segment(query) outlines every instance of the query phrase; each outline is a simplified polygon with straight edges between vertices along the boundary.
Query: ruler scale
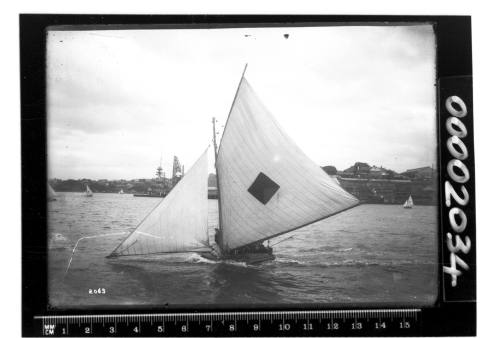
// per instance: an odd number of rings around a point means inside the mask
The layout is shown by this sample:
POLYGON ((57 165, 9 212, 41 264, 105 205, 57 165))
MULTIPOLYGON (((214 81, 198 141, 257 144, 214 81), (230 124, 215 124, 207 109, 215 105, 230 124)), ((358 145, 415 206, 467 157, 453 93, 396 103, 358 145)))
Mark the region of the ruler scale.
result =
POLYGON ((306 311, 218 312, 130 314, 82 315, 68 315, 34 316, 40 328, 40 336, 97 336, 101 337, 156 336, 160 337, 173 336, 368 336, 415 336, 421 332, 421 309, 372 309, 368 310, 328 310, 306 311))

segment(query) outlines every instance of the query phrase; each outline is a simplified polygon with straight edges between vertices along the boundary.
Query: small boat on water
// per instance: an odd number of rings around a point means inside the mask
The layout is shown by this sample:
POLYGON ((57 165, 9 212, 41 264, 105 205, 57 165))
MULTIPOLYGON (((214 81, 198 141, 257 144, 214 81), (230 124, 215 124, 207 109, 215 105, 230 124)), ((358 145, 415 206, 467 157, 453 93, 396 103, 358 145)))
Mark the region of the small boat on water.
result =
POLYGON ((408 199, 407 199, 403 205, 403 208, 407 209, 411 209, 414 205, 413 200, 411 196, 411 194, 408 199))
POLYGON ((93 196, 93 192, 92 191, 88 185, 86 185, 86 189, 85 194, 86 197, 91 197, 93 196))
POLYGON ((53 201, 57 200, 57 195, 54 189, 48 184, 47 194, 48 200, 49 201, 53 201))
POLYGON ((273 249, 268 240, 334 215, 358 205, 359 201, 342 188, 300 150, 293 140, 282 130, 278 123, 257 97, 243 73, 217 150, 215 122, 213 118, 213 142, 217 183, 219 223, 211 242, 208 226, 207 169, 208 164, 207 149, 174 188, 140 224, 113 251, 108 257, 162 253, 196 252, 205 258, 218 261, 224 260, 239 261, 254 264, 274 259, 273 249))
POLYGON ((124 194, 124 192, 122 188, 118 193, 120 194, 124 194))

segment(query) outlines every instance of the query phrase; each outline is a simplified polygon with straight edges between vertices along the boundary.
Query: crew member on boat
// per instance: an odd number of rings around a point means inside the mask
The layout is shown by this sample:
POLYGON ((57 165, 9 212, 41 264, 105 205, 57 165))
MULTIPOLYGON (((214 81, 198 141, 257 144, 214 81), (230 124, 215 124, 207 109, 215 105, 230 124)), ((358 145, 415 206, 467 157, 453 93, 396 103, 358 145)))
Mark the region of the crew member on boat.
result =
POLYGON ((221 243, 221 234, 218 228, 215 228, 215 241, 220 247, 221 243))

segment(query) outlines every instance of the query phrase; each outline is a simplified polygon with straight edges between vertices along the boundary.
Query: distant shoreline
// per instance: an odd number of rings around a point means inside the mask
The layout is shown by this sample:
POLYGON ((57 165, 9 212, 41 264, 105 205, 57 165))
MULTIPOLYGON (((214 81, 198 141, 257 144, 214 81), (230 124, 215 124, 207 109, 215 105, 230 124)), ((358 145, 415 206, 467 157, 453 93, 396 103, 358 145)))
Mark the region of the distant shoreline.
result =
MULTIPOLYGON (((354 165, 342 171, 338 171, 334 166, 325 166, 321 169, 345 190, 359 199, 361 203, 370 204, 403 204, 411 194, 415 205, 438 205, 437 170, 432 167, 424 167, 407 170, 399 174, 389 169, 370 165, 363 162, 356 162, 354 165)), ((65 180, 57 179, 48 180, 55 192, 83 192, 87 184, 93 192, 106 193, 117 193, 121 191, 125 194, 148 194, 152 192, 165 191, 164 183, 157 178, 125 180, 92 180, 83 178, 78 180, 72 179, 65 180)), ((207 175, 207 195, 213 200, 218 196, 216 175, 211 173, 207 175)))

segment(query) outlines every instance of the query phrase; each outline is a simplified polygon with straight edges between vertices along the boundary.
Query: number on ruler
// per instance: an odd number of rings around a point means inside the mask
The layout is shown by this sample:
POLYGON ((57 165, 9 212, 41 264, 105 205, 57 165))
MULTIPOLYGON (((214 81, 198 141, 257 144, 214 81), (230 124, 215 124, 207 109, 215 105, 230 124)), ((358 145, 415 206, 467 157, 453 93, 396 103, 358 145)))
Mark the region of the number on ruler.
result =
POLYGON ((283 324, 279 324, 279 330, 282 331, 289 331, 290 329, 290 324, 288 323, 281 323, 283 324))
POLYGON ((339 323, 335 322, 331 323, 328 323, 327 326, 327 330, 339 330, 339 323))
POLYGON ((353 324, 352 322, 351 329, 354 330, 361 330, 362 328, 362 323, 360 322, 354 322, 353 324))
POLYGON ((409 322, 407 321, 402 321, 398 324, 400 324, 400 328, 403 329, 409 329, 411 327, 409 322))

